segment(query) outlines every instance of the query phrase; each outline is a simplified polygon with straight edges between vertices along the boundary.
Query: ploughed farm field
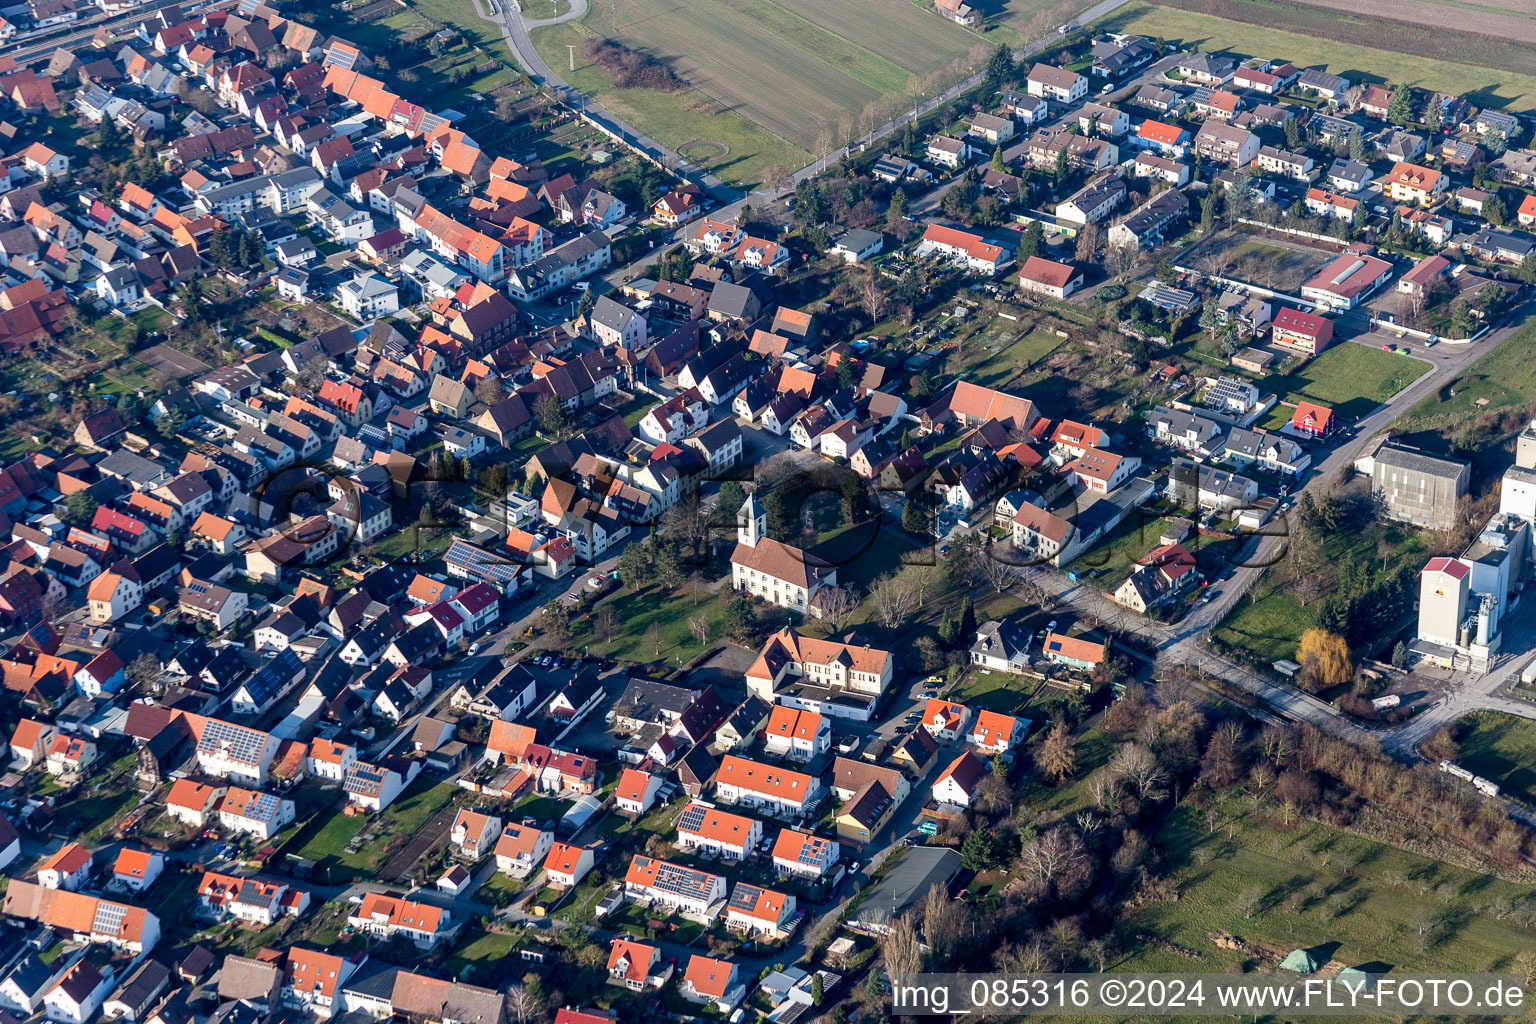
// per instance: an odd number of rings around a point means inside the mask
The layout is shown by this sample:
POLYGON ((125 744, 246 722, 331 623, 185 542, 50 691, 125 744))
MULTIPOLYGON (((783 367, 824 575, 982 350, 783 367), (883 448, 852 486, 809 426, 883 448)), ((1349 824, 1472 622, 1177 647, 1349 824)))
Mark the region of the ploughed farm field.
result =
MULTIPOLYGON (((1412 22, 1421 5, 1410 0, 1392 4, 1393 20, 1359 16, 1360 8, 1329 2, 1325 7, 1268 0, 1167 0, 1163 3, 1129 5, 1097 23, 1096 28, 1141 34, 1188 48, 1200 43, 1205 49, 1286 59, 1299 67, 1315 67, 1373 82, 1403 84, 1465 96, 1477 106, 1518 111, 1536 109, 1536 62, 1531 59, 1530 45, 1514 38, 1482 35, 1483 5, 1460 0, 1462 31, 1412 22)), ((1506 5, 1524 0, 1502 0, 1506 5)))

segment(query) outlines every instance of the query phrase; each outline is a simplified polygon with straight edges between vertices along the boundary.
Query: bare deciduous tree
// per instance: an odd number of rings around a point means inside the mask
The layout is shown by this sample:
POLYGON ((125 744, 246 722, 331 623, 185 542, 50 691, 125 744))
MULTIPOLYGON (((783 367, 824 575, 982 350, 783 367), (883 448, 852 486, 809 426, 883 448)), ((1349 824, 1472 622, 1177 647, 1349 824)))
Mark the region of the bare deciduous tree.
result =
POLYGON ((1242 892, 1238 899, 1237 908, 1246 920, 1251 919, 1261 906, 1264 894, 1262 888, 1257 886, 1252 886, 1242 892))
POLYGON ((702 645, 708 641, 710 632, 710 624, 708 619, 702 615, 688 618, 689 629, 695 640, 702 645))
POLYGON ((878 622, 885 630, 893 629, 907 619, 917 604, 916 590, 904 574, 887 573, 877 579, 870 591, 869 597, 878 622))
POLYGON ((598 609, 594 619, 593 628, 595 638, 601 641, 605 641, 612 638, 617 631, 618 625, 617 614, 611 605, 605 604, 598 609))
POLYGON ((1111 244, 1106 251, 1105 261, 1106 267, 1115 280, 1121 282, 1125 281, 1135 271, 1141 254, 1136 246, 1111 244))
POLYGON ((1082 855, 1082 844, 1078 836, 1065 826, 1057 826, 1024 847, 1020 860, 1021 868, 1043 885, 1049 885, 1069 862, 1082 855))
POLYGON ((1109 766, 1115 775, 1134 785, 1139 797, 1146 798, 1159 794, 1167 776, 1154 754, 1144 746, 1133 743, 1120 747, 1109 766))
POLYGON ((1115 801, 1118 791, 1118 780, 1111 770, 1105 768, 1093 774, 1088 780, 1089 793, 1093 800, 1096 807, 1103 808, 1115 801))
POLYGON ((923 963, 923 954, 916 927, 909 913, 894 920, 881 942, 881 950, 887 973, 893 986, 902 984, 907 978, 921 970, 923 963))
POLYGON ((1023 567, 1012 563, 994 553, 994 546, 979 552, 980 566, 980 575, 997 594, 1001 594, 1009 590, 1022 580, 1024 575, 1023 567))
POLYGON ((958 948, 967 926, 966 905, 951 898, 946 888, 936 884, 929 889, 925 897, 922 914, 923 936, 934 957, 933 969, 943 969, 958 948))
POLYGON ((1091 262, 1096 256, 1103 234, 1102 228, 1097 223, 1089 223, 1079 230, 1076 241, 1075 254, 1077 260, 1081 262, 1091 262))
POLYGON ((542 1011, 541 999, 522 984, 514 983, 508 987, 505 997, 505 1005, 508 1012, 519 1024, 526 1024, 530 1019, 538 1016, 542 1011))
POLYGON ((859 285, 858 296, 861 307, 872 322, 880 322, 889 308, 889 297, 880 280, 877 272, 871 271, 862 280, 859 285))
POLYGON ((1076 772, 1076 765, 1074 745, 1069 731, 1063 723, 1057 723, 1045 738, 1035 755, 1035 763, 1040 772, 1056 782, 1069 778, 1076 772))
POLYGON ((843 624, 859 605, 859 596, 851 584, 847 586, 823 587, 816 592, 816 614, 831 628, 834 633, 843 628, 843 624))

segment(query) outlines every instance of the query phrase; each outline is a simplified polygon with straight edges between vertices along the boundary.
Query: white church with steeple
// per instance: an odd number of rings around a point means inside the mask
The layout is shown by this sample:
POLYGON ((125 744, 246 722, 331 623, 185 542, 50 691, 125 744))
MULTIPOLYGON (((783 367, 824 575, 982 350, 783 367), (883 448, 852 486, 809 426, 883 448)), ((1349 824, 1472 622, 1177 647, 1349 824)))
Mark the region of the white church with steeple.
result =
POLYGON ((836 569, 821 559, 798 548, 775 540, 767 535, 767 512, 755 496, 749 496, 738 513, 738 542, 731 557, 733 590, 803 614, 807 612, 811 599, 820 587, 836 585, 836 569))

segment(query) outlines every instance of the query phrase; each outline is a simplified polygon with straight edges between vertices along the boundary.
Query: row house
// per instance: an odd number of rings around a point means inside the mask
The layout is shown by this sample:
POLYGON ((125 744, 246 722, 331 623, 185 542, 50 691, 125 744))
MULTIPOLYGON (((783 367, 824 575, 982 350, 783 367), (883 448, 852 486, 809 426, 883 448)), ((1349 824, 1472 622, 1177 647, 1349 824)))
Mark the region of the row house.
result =
POLYGON ((686 807, 679 818, 677 826, 678 844, 682 849, 692 852, 701 850, 710 855, 717 855, 727 860, 745 860, 763 839, 763 826, 758 820, 728 812, 706 804, 695 802, 686 807))

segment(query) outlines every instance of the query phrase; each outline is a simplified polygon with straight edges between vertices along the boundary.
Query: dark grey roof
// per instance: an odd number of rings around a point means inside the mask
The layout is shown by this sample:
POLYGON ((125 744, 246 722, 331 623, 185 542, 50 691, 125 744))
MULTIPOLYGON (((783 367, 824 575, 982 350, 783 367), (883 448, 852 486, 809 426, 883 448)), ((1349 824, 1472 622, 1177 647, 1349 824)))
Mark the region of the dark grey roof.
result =
POLYGON ((923 899, 934 885, 945 886, 961 868, 961 857, 955 850, 942 847, 916 847, 909 850, 886 876, 874 885, 853 917, 855 923, 881 931, 890 922, 923 899))
POLYGON ((29 953, 20 960, 5 977, 16 984, 21 991, 29 995, 37 995, 51 978, 54 970, 34 953, 29 953))
POLYGON ((592 323, 598 324, 613 330, 620 331, 630 322, 639 316, 636 311, 605 295, 598 298, 589 317, 592 323))
POLYGON ((1389 441, 1381 446, 1375 457, 1376 461, 1387 465, 1422 473, 1431 476, 1455 479, 1469 468, 1469 463, 1459 460, 1434 456, 1416 448, 1389 441))
POLYGON ((1365 164, 1346 158, 1341 158, 1333 161, 1326 172, 1329 178, 1338 178, 1358 184, 1362 184, 1372 176, 1370 168, 1365 164))
POLYGON ((742 285, 722 282, 716 285, 711 294, 709 305, 710 311, 730 316, 747 316, 748 305, 753 294, 752 290, 742 285))

